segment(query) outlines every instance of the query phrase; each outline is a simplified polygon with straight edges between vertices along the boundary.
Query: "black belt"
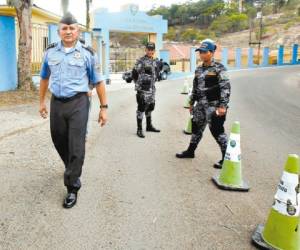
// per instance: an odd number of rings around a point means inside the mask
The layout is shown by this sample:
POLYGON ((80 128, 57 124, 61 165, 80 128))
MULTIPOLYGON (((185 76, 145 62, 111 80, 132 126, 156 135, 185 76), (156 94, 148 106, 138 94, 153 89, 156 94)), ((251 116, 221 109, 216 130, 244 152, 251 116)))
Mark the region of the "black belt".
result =
POLYGON ((63 102, 69 102, 78 98, 82 96, 82 95, 86 95, 88 93, 86 92, 80 92, 71 97, 65 98, 67 97, 57 97, 54 95, 52 95, 55 101, 56 100, 63 102))

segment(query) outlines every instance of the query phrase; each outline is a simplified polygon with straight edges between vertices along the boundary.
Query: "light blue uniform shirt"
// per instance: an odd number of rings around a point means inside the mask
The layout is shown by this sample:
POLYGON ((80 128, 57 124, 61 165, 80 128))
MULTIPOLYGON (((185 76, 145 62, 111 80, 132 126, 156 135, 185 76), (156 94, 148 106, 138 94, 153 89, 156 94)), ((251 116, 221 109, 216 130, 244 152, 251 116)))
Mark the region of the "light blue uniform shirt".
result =
POLYGON ((69 52, 65 52, 62 42, 57 43, 53 48, 49 48, 45 53, 41 69, 40 75, 42 79, 49 79, 50 84, 49 88, 53 95, 60 98, 68 98, 73 96, 79 92, 89 92, 89 84, 96 84, 104 80, 103 76, 100 73, 100 66, 97 61, 97 56, 82 46, 82 44, 78 41, 75 46, 69 52))

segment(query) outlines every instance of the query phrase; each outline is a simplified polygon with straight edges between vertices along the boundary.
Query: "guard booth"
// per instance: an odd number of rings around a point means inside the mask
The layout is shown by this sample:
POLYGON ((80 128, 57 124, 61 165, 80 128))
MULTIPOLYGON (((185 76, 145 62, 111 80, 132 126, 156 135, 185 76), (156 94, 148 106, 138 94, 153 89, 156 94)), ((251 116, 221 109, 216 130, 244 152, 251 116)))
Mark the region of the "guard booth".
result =
POLYGON ((110 81, 110 32, 133 33, 144 33, 148 34, 148 41, 155 42, 156 46, 157 57, 167 61, 170 56, 162 50, 163 46, 163 34, 167 33, 168 27, 167 19, 165 20, 160 16, 150 16, 143 12, 139 11, 138 5, 129 4, 131 5, 125 5, 120 12, 110 12, 106 9, 97 9, 92 14, 92 19, 93 35, 96 39, 96 43, 98 56, 102 69, 102 71, 108 84, 110 81))

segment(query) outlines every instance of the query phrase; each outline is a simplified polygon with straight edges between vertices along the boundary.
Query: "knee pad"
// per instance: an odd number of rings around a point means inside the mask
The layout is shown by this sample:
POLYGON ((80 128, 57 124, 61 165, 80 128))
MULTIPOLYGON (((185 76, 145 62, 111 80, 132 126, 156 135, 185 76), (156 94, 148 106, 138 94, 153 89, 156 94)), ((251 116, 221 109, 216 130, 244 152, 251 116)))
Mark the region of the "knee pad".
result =
POLYGON ((155 103, 151 103, 150 105, 149 103, 148 110, 146 111, 151 112, 155 109, 155 103))
POLYGON ((144 112, 138 111, 136 113, 138 119, 142 120, 144 116, 144 112))

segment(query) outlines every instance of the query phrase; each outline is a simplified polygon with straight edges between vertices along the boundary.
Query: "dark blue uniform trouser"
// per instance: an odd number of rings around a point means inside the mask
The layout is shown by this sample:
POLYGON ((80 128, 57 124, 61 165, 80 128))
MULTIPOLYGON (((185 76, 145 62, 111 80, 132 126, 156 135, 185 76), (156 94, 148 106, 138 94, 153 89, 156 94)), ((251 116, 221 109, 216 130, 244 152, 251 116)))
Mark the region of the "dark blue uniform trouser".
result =
POLYGON ((137 108, 137 119, 142 120, 145 112, 146 116, 147 117, 151 117, 152 110, 153 112, 155 108, 155 102, 153 97, 153 102, 147 103, 145 99, 142 94, 138 93, 136 94, 137 108))
POLYGON ((52 95, 50 111, 50 127, 52 140, 56 149, 65 165, 64 184, 67 188, 69 192, 76 192, 81 188, 80 178, 85 155, 85 144, 89 107, 89 101, 86 93, 80 93, 73 97, 68 99, 60 99, 53 96, 52 95))
POLYGON ((224 125, 224 124, 226 120, 226 115, 222 116, 217 116, 215 112, 216 108, 217 107, 210 107, 206 109, 201 110, 203 111, 202 112, 198 112, 196 122, 193 118, 192 121, 192 129, 191 144, 193 144, 195 149, 203 137, 203 135, 204 131, 208 123, 211 133, 218 144, 221 150, 223 158, 224 158, 227 146, 227 136, 225 132, 224 125))

